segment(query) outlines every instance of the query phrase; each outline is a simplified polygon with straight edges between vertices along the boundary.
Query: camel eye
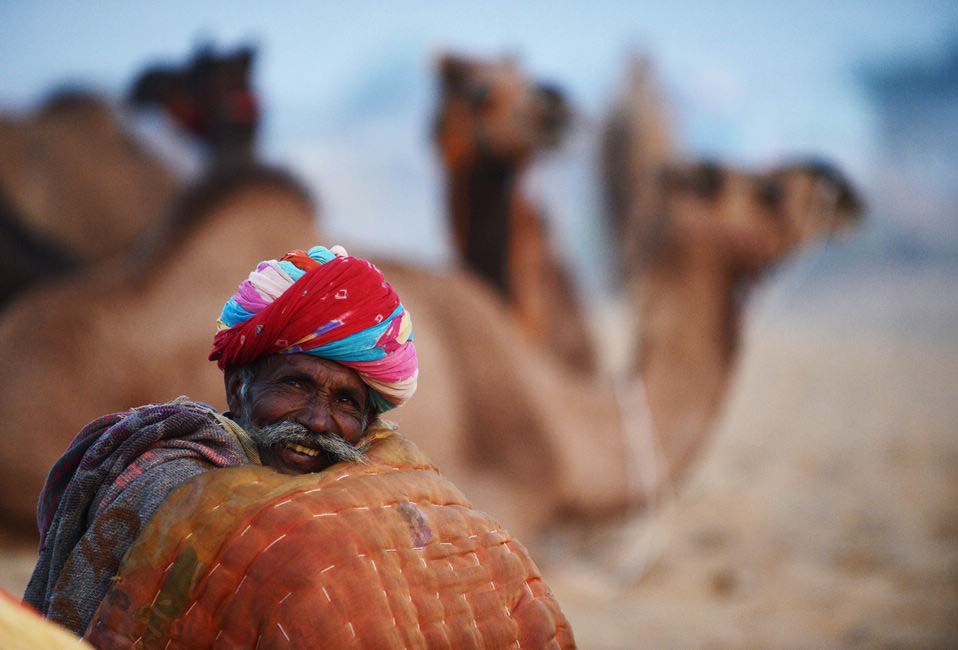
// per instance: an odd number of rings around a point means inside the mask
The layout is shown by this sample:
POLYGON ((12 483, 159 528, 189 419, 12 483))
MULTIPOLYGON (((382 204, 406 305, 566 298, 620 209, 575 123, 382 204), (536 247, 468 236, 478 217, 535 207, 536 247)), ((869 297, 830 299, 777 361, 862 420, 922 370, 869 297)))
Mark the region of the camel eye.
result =
POLYGON ((776 209, 781 207, 784 197, 783 189, 779 183, 773 181, 762 184, 756 191, 758 201, 765 207, 771 209, 776 209))
POLYGON ((697 196, 706 199, 713 199, 719 196, 723 191, 725 187, 725 176, 724 171, 718 164, 711 162, 705 162, 697 165, 691 172, 688 182, 691 191, 697 196))
POLYGON ((492 88, 490 84, 481 84, 470 88, 467 97, 470 104, 476 108, 482 108, 490 103, 492 94, 492 88))

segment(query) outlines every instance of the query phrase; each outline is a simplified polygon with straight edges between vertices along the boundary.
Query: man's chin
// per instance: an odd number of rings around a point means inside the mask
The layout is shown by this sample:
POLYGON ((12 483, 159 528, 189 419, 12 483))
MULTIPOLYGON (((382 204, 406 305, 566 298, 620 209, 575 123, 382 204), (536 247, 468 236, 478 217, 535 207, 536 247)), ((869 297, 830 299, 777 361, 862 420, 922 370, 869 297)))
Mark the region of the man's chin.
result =
POLYGON ((261 450, 261 459, 263 464, 271 467, 280 473, 289 474, 301 474, 319 472, 335 464, 338 460, 326 452, 318 449, 318 455, 310 455, 296 450, 284 445, 274 445, 261 450))

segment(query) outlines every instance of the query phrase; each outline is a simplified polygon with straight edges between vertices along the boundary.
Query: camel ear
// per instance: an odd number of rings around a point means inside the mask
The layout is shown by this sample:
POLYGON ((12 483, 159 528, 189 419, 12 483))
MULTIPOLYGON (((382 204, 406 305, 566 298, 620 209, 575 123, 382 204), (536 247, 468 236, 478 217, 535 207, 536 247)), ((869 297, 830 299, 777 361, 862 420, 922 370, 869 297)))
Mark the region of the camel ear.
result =
POLYGON ((854 222, 863 220, 867 205, 852 185, 847 183, 839 187, 837 207, 838 212, 842 219, 848 222, 854 222))
POLYGON ((213 46, 209 41, 204 41, 195 51, 191 63, 187 68, 192 71, 206 70, 212 67, 216 60, 216 58, 213 46))
POLYGON ((437 58, 436 66, 443 91, 455 92, 461 89, 467 82, 471 68, 471 64, 467 60, 452 54, 444 53, 437 58))
POLYGON ((252 66, 255 61, 257 51, 255 46, 251 44, 242 44, 236 51, 233 58, 235 62, 241 66, 244 71, 248 71, 252 66))

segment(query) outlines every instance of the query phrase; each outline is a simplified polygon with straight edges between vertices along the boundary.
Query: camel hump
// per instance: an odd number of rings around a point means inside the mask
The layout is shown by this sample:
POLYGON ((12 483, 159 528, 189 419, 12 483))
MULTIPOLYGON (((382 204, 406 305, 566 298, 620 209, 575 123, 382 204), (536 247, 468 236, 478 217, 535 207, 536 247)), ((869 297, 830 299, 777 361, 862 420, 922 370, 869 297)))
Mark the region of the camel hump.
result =
POLYGON ((226 203, 245 193, 276 192, 289 195, 309 207, 312 212, 315 208, 315 202, 311 193, 294 175, 282 168, 259 164, 249 164, 215 169, 209 174, 182 194, 173 209, 173 220, 176 227, 187 227, 213 212, 226 203))
POLYGON ((63 86, 50 93, 42 103, 37 112, 37 118, 42 119, 67 119, 78 114, 106 116, 112 118, 113 110, 108 101, 101 95, 89 89, 79 86, 63 86))
MULTIPOLYGON (((311 193, 293 174, 281 168, 258 164, 217 167, 196 183, 181 193, 174 203, 166 219, 145 234, 138 243, 140 253, 134 257, 144 260, 161 260, 178 251, 182 245, 224 212, 235 212, 236 205, 252 198, 268 199, 273 198, 286 200, 298 206, 297 212, 310 218, 315 214, 315 202, 311 193)), ((273 216, 267 212, 262 213, 262 221, 267 224, 273 216)))
POLYGON ((285 476, 264 467, 248 466, 206 472, 172 493, 127 555, 111 591, 103 601, 87 633, 90 640, 129 643, 141 639, 145 647, 179 646, 208 647, 218 640, 239 647, 271 646, 392 648, 448 646, 459 648, 500 647, 545 647, 555 639, 560 647, 574 647, 569 625, 527 551, 486 514, 473 510, 463 494, 431 467, 407 440, 395 433, 374 440, 367 463, 342 463, 316 474, 285 476))

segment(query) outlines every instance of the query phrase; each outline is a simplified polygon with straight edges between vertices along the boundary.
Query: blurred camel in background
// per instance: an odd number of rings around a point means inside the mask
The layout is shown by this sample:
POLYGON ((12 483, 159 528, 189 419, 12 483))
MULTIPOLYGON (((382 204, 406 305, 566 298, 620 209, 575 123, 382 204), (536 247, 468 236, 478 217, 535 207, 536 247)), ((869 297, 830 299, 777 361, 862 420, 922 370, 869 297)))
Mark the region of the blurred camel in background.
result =
POLYGON ((242 164, 252 159, 259 114, 256 98, 251 85, 251 70, 255 54, 251 47, 243 47, 220 56, 208 48, 199 51, 185 68, 154 66, 137 79, 128 99, 133 112, 117 108, 93 93, 72 89, 55 92, 34 113, 23 116, 0 116, 0 254, 0 305, 38 280, 52 277, 123 251, 165 216, 181 184, 159 155, 138 138, 132 117, 150 107, 161 109, 192 137, 200 139, 210 150, 210 166, 242 164))
POLYGON ((23 526, 28 520, 46 473, 84 421, 133 405, 166 400, 183 393, 216 403, 222 402, 222 375, 205 360, 209 351, 213 321, 224 298, 262 257, 313 241, 313 208, 303 189, 286 175, 266 170, 249 170, 209 179, 181 198, 175 214, 176 228, 161 224, 151 232, 156 239, 146 257, 138 250, 91 265, 23 295, 0 314, 0 354, 5 371, 1 377, 0 413, 5 419, 0 447, 0 485, 3 516, 23 526))
POLYGON ((522 176, 537 154, 559 144, 571 115, 562 94, 554 87, 530 82, 512 60, 479 61, 446 54, 438 62, 440 101, 434 120, 434 135, 446 172, 446 201, 455 251, 464 266, 487 282, 509 304, 528 339, 560 356, 572 368, 590 373, 595 365, 594 351, 574 285, 558 257, 546 223, 536 207, 522 195, 522 176))
POLYGON ((676 476, 687 467, 712 428, 729 385, 741 337, 743 309, 751 288, 776 264, 801 247, 851 226, 861 217, 862 205, 848 181, 833 167, 817 160, 798 160, 761 173, 746 172, 711 162, 681 162, 674 149, 665 100, 648 59, 633 60, 624 91, 607 120, 602 153, 610 228, 622 281, 635 308, 638 335, 631 372, 644 379, 654 432, 669 463, 667 474, 676 476))
POLYGON ((860 218, 861 206, 849 183, 835 170, 818 162, 798 162, 763 173, 748 173, 707 162, 674 167, 662 173, 662 191, 654 242, 640 242, 636 247, 646 253, 633 273, 630 290, 637 313, 638 337, 633 372, 643 378, 653 429, 668 465, 665 473, 676 478, 689 466, 713 426, 725 396, 738 355, 743 323, 743 310, 750 291, 768 270, 801 247, 850 227, 860 218))
POLYGON ((174 177, 158 158, 139 144, 125 128, 108 102, 94 95, 77 91, 62 91, 53 95, 33 115, 0 117, 0 249, 14 254, 0 256, 0 304, 37 280, 113 255, 128 247, 151 224, 160 219, 178 186, 174 177))
POLYGON ((260 116, 259 102, 251 78, 256 52, 252 46, 240 46, 233 51, 217 54, 211 46, 205 46, 196 52, 186 65, 155 64, 147 68, 135 81, 127 97, 127 103, 138 109, 159 109, 168 115, 178 127, 200 141, 208 148, 212 166, 240 164, 253 161, 260 116))

